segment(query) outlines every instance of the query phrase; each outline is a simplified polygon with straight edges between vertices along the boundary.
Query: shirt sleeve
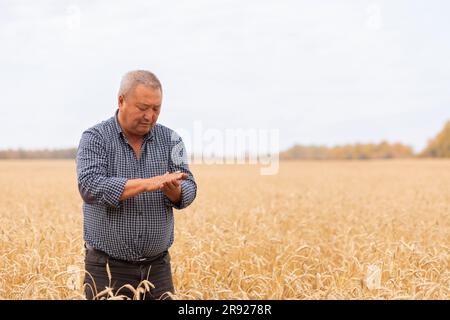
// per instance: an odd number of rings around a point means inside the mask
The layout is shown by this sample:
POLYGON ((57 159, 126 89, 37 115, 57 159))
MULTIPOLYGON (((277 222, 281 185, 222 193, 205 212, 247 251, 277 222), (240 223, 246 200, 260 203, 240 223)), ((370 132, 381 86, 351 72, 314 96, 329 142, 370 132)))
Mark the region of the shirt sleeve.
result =
POLYGON ((170 172, 180 171, 188 175, 187 179, 181 181, 181 199, 179 203, 173 203, 166 195, 165 198, 166 205, 173 207, 177 209, 183 209, 189 206, 193 202, 196 197, 197 189, 197 185, 193 175, 189 168, 187 155, 184 143, 181 138, 174 132, 171 140, 170 147, 169 164, 169 168, 170 172))
POLYGON ((121 203, 119 199, 124 190, 128 178, 112 177, 107 177, 107 159, 106 148, 103 139, 97 134, 90 130, 86 130, 82 135, 78 149, 76 158, 77 168, 78 186, 80 194, 85 203, 105 205, 117 208, 121 203))

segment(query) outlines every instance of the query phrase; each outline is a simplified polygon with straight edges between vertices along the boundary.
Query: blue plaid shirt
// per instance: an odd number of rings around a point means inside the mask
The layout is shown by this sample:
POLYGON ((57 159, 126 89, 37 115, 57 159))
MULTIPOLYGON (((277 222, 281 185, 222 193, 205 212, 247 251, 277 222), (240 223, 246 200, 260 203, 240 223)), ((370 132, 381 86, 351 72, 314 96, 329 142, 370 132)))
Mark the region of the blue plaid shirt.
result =
POLYGON ((145 137, 141 150, 141 156, 138 160, 132 148, 128 143, 118 122, 116 110, 115 116, 94 126, 83 132, 76 156, 79 191, 83 200, 84 226, 84 240, 91 246, 106 253, 114 258, 130 261, 136 261, 143 258, 154 256, 170 248, 174 239, 174 223, 173 208, 182 209, 191 204, 196 196, 197 185, 187 163, 187 157, 183 141, 174 131, 157 123, 145 137), (162 191, 146 192, 122 201, 118 201, 128 179, 147 178, 178 170, 187 173, 189 178, 181 182, 181 201, 175 205, 162 191))

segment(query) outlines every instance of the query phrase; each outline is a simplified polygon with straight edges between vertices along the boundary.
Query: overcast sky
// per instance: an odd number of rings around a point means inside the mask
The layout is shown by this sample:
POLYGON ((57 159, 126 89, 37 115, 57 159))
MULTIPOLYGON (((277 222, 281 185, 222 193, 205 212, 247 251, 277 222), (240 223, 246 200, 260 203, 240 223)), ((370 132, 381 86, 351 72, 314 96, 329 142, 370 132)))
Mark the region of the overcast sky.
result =
POLYGON ((194 1, 18 1, 0 0, 0 71, 1 105, 0 148, 53 148, 77 146, 83 130, 113 115, 117 106, 116 95, 120 79, 124 72, 134 69, 149 69, 158 75, 164 86, 163 106, 159 122, 174 129, 192 132, 193 124, 200 121, 204 129, 278 129, 280 134, 280 148, 284 149, 296 143, 329 145, 360 142, 400 141, 420 151, 450 118, 450 40, 450 1, 360 1, 279 1, 194 1))

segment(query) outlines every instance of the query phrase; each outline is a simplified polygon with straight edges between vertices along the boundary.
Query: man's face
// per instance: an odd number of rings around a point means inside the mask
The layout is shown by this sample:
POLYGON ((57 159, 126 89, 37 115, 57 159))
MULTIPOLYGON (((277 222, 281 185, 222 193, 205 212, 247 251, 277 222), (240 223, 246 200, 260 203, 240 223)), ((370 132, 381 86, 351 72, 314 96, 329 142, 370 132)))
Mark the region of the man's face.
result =
POLYGON ((121 125, 126 133, 139 136, 147 134, 156 123, 161 109, 162 95, 160 89, 156 89, 144 86, 139 84, 135 89, 131 91, 125 96, 119 96, 119 116, 121 121, 121 125))

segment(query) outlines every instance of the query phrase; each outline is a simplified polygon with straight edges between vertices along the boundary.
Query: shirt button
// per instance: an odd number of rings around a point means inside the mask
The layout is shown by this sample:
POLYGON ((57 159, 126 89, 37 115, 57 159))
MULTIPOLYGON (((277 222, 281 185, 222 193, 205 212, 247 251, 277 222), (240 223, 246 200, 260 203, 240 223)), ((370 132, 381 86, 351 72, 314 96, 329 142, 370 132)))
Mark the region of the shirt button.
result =
POLYGON ((142 239, 142 235, 139 235, 138 238, 141 239, 142 239))
POLYGON ((141 212, 140 210, 138 214, 140 215, 138 216, 140 216, 144 215, 143 214, 142 210, 141 212))

